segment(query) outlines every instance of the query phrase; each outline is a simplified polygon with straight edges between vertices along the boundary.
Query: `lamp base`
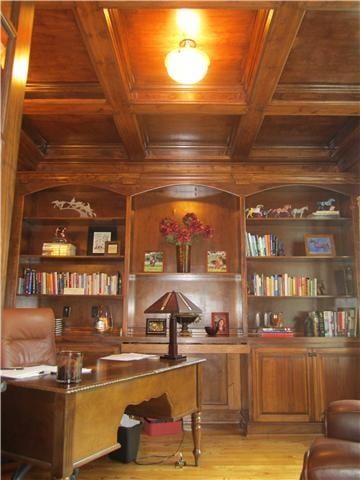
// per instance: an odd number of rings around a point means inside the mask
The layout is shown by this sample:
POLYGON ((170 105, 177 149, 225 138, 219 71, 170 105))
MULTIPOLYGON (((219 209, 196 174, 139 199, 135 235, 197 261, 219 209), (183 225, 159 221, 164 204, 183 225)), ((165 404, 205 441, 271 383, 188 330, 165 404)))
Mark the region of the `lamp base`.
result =
POLYGON ((165 354, 167 355, 162 355, 161 354, 160 359, 165 360, 181 361, 185 361, 187 358, 186 356, 182 355, 173 355, 165 354))

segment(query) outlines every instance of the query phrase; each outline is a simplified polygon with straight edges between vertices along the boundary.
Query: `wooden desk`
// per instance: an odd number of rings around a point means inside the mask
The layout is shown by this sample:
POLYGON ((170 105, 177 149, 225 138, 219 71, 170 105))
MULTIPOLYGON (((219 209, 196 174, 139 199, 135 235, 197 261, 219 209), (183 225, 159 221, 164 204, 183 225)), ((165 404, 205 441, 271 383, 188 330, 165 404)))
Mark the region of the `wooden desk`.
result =
POLYGON ((99 360, 93 373, 83 374, 83 381, 75 387, 64 387, 57 383, 54 376, 50 375, 24 380, 9 381, 7 390, 2 395, 2 449, 3 453, 22 461, 42 466, 51 470, 52 478, 65 479, 71 475, 73 470, 118 448, 117 437, 117 430, 124 412, 144 416, 178 419, 191 413, 195 464, 198 465, 200 453, 200 365, 204 360, 191 358, 179 363, 155 358, 130 362, 118 362, 99 360))

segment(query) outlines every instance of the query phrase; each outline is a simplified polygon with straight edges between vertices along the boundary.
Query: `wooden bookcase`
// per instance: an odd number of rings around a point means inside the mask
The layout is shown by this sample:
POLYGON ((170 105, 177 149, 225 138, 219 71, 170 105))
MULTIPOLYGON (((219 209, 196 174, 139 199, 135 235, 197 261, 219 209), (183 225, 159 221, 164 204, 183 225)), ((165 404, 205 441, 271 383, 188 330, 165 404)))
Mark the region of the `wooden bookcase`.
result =
MULTIPOLYGON (((96 273, 111 275, 120 275, 123 282, 124 268, 125 214, 125 200, 123 196, 106 190, 83 187, 66 186, 49 189, 34 193, 25 197, 23 216, 21 230, 20 253, 18 267, 17 285, 19 285, 19 278, 23 277, 25 269, 32 270, 35 276, 37 272, 66 272, 92 275, 96 273), (115 232, 116 239, 120 241, 120 250, 119 255, 109 256, 88 254, 89 228, 104 229, 110 229, 115 232), (52 242, 56 229, 60 226, 66 226, 67 241, 76 246, 76 256, 52 257, 42 255, 42 246, 44 242, 52 242), (52 202, 56 200, 71 201, 72 198, 85 203, 89 202, 91 207, 96 212, 96 217, 86 218, 80 217, 79 213, 73 210, 55 208, 52 202)), ((54 309, 56 317, 63 317, 63 310, 65 306, 71 307, 70 317, 66 321, 68 326, 75 328, 92 328, 94 321, 91 315, 91 309, 93 305, 105 304, 109 306, 113 317, 115 329, 118 331, 122 323, 123 299, 123 289, 119 284, 118 292, 110 295, 72 295, 56 294, 53 287, 47 293, 36 291, 32 293, 18 293, 16 297, 16 307, 43 307, 48 306, 54 309)))
POLYGON ((247 208, 263 204, 265 210, 278 208, 291 203, 293 208, 308 206, 308 213, 317 210, 316 203, 333 197, 340 212, 340 217, 329 218, 305 216, 301 218, 288 217, 246 218, 246 230, 253 235, 263 236, 268 233, 277 236, 283 244, 283 256, 247 256, 246 262, 248 289, 247 301, 248 311, 248 332, 256 331, 256 313, 259 313, 263 323, 264 312, 283 313, 284 326, 291 327, 299 334, 304 333, 304 322, 308 312, 352 308, 357 308, 355 246, 351 205, 350 199, 342 194, 313 187, 300 186, 271 189, 251 196, 246 199, 247 208), (270 278, 270 276, 287 274, 296 278, 299 282, 317 278, 318 287, 315 292, 300 291, 290 294, 271 295, 272 291, 256 295, 252 280, 255 274, 270 278), (320 255, 312 256, 306 255, 305 242, 305 235, 330 235, 334 239, 335 255, 329 256, 320 255), (346 292, 336 281, 337 273, 341 276, 345 269, 350 269, 353 279, 346 292))

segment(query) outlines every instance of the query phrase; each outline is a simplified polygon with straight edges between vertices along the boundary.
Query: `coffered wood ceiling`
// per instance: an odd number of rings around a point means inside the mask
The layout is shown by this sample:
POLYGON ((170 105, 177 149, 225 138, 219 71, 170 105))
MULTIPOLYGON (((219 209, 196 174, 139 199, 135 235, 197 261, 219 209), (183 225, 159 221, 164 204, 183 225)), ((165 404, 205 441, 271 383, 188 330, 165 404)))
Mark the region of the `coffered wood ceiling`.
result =
POLYGON ((36 2, 36 7, 22 130, 19 170, 86 172, 89 165, 116 170, 118 165, 161 164, 233 165, 270 166, 276 171, 280 165, 301 166, 331 172, 356 171, 359 166, 359 116, 360 112, 359 23, 359 2, 183 1, 36 2), (167 74, 164 64, 165 55, 176 47, 185 34, 176 24, 176 13, 181 6, 191 8, 199 15, 200 29, 194 38, 200 48, 209 55, 211 62, 207 76, 193 87, 176 84, 167 74))

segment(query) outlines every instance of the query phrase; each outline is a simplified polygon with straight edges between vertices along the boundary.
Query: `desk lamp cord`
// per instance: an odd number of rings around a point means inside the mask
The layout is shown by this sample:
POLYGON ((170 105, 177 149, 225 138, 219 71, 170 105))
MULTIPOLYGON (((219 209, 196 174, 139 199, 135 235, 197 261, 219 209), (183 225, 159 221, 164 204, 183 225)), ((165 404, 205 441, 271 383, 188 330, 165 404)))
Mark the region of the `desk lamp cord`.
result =
POLYGON ((134 460, 137 465, 153 465, 162 464, 164 463, 171 458, 176 456, 179 455, 179 459, 175 462, 175 467, 179 467, 181 468, 186 465, 186 463, 183 459, 183 456, 180 450, 181 450, 185 435, 185 431, 183 431, 181 439, 177 449, 176 450, 173 454, 167 455, 149 455, 143 456, 138 459, 134 460), (157 461, 151 462, 144 462, 142 461, 149 458, 159 458, 162 459, 157 461))

